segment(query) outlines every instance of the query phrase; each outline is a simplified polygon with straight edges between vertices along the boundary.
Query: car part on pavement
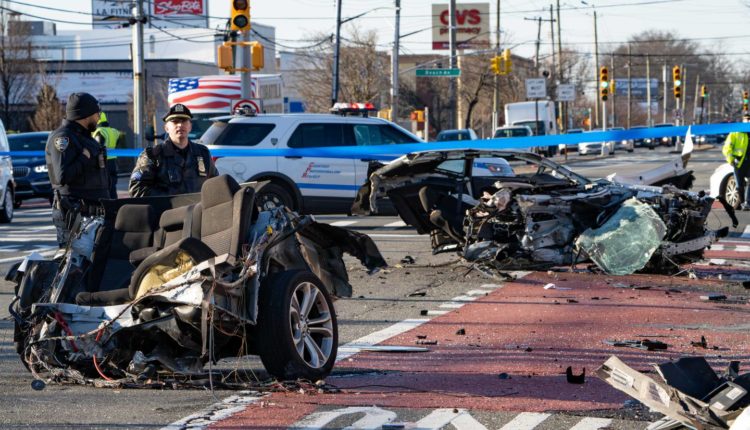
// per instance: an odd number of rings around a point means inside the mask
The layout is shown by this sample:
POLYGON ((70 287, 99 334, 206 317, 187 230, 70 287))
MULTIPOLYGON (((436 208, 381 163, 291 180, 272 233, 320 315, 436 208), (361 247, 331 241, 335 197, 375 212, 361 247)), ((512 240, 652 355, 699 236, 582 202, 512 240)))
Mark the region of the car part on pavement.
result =
MULTIPOLYGON (((620 184, 604 180, 590 180, 569 170, 565 167, 535 154, 510 151, 449 150, 419 152, 406 155, 373 172, 360 191, 352 209, 353 213, 377 212, 377 199, 388 196, 404 222, 415 227, 418 233, 430 235, 433 252, 456 251, 465 259, 492 271, 540 269, 592 261, 603 271, 613 274, 628 274, 636 271, 659 272, 677 272, 679 265, 700 260, 705 248, 728 233, 728 227, 713 231, 706 228, 706 220, 714 199, 703 194, 685 191, 670 185, 660 186, 620 184), (517 168, 531 170, 529 173, 479 176, 473 170, 477 158, 506 160, 517 168)), ((660 175, 659 181, 669 179, 660 175)))
POLYGON ((16 295, 9 309, 15 321, 14 343, 21 359, 37 380, 48 382, 91 384, 99 386, 200 386, 217 384, 226 387, 247 387, 247 381, 223 378, 211 368, 218 359, 258 354, 270 374, 280 379, 320 380, 329 374, 336 359, 338 337, 333 298, 352 295, 342 253, 355 255, 371 272, 386 265, 373 241, 364 234, 316 222, 309 216, 300 216, 284 207, 262 210, 255 199, 257 183, 240 186, 226 175, 207 180, 200 194, 105 201, 103 216, 83 217, 66 250, 51 261, 28 258, 6 276, 16 283, 16 295))

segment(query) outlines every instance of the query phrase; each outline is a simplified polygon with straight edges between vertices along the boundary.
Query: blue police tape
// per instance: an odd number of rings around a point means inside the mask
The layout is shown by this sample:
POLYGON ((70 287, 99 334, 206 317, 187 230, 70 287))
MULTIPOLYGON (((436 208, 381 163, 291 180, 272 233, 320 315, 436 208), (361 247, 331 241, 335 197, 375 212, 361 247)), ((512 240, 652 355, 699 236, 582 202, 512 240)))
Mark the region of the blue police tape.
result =
MULTIPOLYGON (((556 146, 560 144, 573 144, 633 139, 656 138, 686 135, 689 126, 674 126, 615 131, 600 131, 570 134, 462 141, 436 142, 392 145, 320 147, 314 148, 271 148, 267 149, 255 148, 215 148, 211 150, 212 156, 219 157, 271 157, 275 156, 292 157, 309 157, 378 160, 391 160, 408 153, 429 150, 461 150, 465 149, 488 150, 510 150, 533 147, 556 146)), ((723 123, 690 126, 692 136, 724 134, 736 131, 750 132, 750 123, 723 123)), ((0 152, 0 156, 11 155, 18 157, 44 157, 44 151, 14 151, 12 152, 0 152)), ((139 149, 115 149, 107 152, 111 155, 121 157, 136 157, 143 151, 139 149)))

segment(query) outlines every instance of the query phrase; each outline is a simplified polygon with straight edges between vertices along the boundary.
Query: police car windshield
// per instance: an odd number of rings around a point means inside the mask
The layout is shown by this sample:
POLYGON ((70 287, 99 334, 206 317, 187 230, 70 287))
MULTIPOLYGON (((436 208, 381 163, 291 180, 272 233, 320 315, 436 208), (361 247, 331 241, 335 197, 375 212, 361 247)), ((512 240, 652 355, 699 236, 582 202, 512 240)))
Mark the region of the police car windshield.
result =
POLYGON ((41 134, 23 135, 25 134, 12 135, 8 135, 8 139, 10 147, 10 151, 44 151, 46 146, 48 135, 47 133, 39 133, 41 134))

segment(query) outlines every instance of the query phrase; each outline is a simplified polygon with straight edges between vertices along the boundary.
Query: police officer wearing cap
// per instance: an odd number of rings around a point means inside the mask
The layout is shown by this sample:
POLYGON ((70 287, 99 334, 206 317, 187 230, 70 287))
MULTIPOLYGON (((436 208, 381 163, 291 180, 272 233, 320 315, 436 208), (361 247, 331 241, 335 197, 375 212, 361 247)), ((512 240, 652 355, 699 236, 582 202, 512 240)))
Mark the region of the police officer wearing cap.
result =
POLYGON ((190 141, 188 137, 192 127, 192 115, 189 109, 181 104, 175 104, 163 118, 165 123, 164 127, 168 137, 164 142, 145 149, 140 155, 130 178, 129 187, 130 196, 136 197, 170 195, 199 192, 204 181, 211 177, 217 176, 218 172, 214 165, 209 151, 206 146, 190 141))
POLYGON ((92 138, 92 132, 96 129, 100 111, 98 101, 90 94, 81 92, 70 94, 66 108, 66 117, 60 128, 51 133, 46 144, 45 155, 49 178, 53 188, 53 222, 57 230, 57 240, 61 247, 67 244, 72 223, 79 210, 82 214, 91 214, 91 208, 98 206, 98 199, 109 197, 109 180, 106 164, 106 148, 92 138))

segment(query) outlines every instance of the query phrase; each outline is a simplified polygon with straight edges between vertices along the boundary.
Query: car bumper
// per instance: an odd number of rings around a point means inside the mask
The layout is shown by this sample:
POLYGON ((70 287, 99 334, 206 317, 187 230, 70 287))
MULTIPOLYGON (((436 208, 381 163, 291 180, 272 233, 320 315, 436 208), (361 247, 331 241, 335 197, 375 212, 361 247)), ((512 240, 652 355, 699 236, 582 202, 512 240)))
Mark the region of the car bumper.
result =
POLYGON ((47 177, 40 177, 36 178, 32 177, 26 177, 24 178, 15 178, 16 187, 15 190, 15 198, 22 200, 41 197, 46 199, 52 195, 52 187, 47 177))

